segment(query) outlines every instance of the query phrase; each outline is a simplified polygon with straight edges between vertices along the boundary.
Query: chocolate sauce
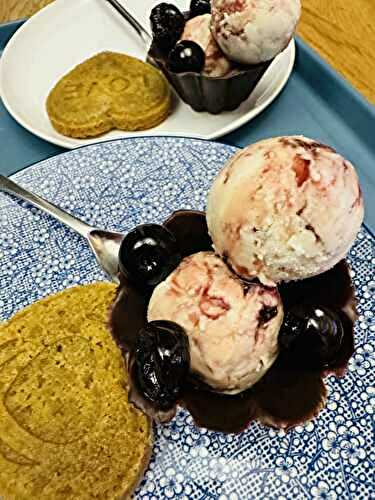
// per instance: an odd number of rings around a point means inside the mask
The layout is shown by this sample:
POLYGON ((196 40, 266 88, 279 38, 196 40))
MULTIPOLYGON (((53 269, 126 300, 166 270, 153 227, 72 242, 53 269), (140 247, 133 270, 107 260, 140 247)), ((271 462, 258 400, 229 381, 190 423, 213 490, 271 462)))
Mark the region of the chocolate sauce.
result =
POLYGON ((349 302, 353 300, 354 292, 347 263, 343 260, 330 270, 318 276, 299 281, 281 284, 278 288, 286 310, 296 304, 307 303, 318 303, 322 306, 326 306, 330 308, 338 311, 345 307, 349 302))
POLYGON ((257 406, 253 388, 236 395, 228 395, 216 393, 205 389, 198 388, 193 385, 189 385, 186 389, 180 404, 188 410, 192 416, 196 425, 220 432, 229 433, 237 433, 247 428, 250 422, 256 418, 257 410, 257 406))
MULTIPOLYGON (((284 428, 288 428, 304 422, 318 414, 325 402, 326 390, 323 377, 329 373, 333 373, 339 376, 343 374, 354 349, 353 331, 355 315, 355 299, 348 266, 345 261, 341 261, 333 269, 316 277, 292 283, 282 284, 279 288, 285 311, 294 305, 302 303, 310 303, 325 306, 335 311, 341 319, 344 330, 344 339, 334 361, 330 366, 320 370, 293 367, 285 351, 276 361, 270 369, 255 386, 237 395, 229 395, 214 393, 205 385, 192 379, 187 383, 179 404, 188 409, 197 425, 212 430, 228 433, 236 433, 242 431, 255 419, 267 425, 284 428)), ((112 311, 111 326, 114 337, 121 346, 131 351, 139 330, 145 325, 148 299, 143 297, 122 279, 112 311)), ((208 234, 205 216, 203 212, 181 210, 176 212, 165 222, 165 226, 176 235, 183 257, 201 251, 212 250, 212 242, 208 234)))
POLYGON ((139 291, 129 285, 128 281, 120 273, 120 286, 118 287, 114 303, 112 307, 110 322, 110 326, 114 339, 121 348, 129 351, 133 349, 135 345, 138 332, 147 324, 147 310, 148 298, 141 295, 139 291))
POLYGON ((320 371, 290 369, 287 362, 287 359, 279 357, 271 368, 254 387, 254 396, 257 406, 256 418, 266 424, 275 427, 286 429, 302 423, 314 417, 321 409, 324 405, 326 397, 326 388, 320 371))
POLYGON ((212 241, 209 235, 206 220, 205 213, 198 211, 179 210, 175 212, 164 222, 164 226, 172 232, 176 238, 180 248, 180 252, 184 258, 185 257, 201 251, 213 251, 212 241))

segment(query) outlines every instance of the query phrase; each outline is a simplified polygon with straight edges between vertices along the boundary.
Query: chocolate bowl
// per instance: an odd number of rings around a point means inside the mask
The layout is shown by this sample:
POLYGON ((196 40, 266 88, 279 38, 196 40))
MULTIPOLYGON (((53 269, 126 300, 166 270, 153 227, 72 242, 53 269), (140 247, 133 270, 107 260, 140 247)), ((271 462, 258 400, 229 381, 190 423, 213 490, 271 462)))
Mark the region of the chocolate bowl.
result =
MULTIPOLYGON (((316 303, 329 308, 339 316, 343 327, 343 340, 335 357, 329 364, 323 367, 310 366, 308 359, 300 359, 298 364, 288 351, 280 353, 276 361, 260 381, 247 390, 235 395, 230 395, 214 392, 199 379, 192 374, 186 381, 178 403, 189 411, 197 425, 212 430, 229 433, 236 433, 242 431, 254 420, 273 427, 287 429, 303 423, 317 415, 324 406, 327 394, 324 377, 330 374, 343 376, 349 360, 354 350, 353 328, 356 317, 356 303, 349 268, 345 261, 341 261, 332 269, 316 277, 282 285, 279 290, 286 311, 297 304, 316 303)), ((176 409, 166 412, 160 411, 142 396, 132 369, 132 356, 139 331, 147 322, 147 310, 149 295, 142 294, 129 284, 124 275, 120 274, 120 284, 111 312, 110 324, 113 337, 122 350, 125 358, 129 362, 130 388, 129 398, 137 406, 160 422, 167 422, 174 416, 176 409)), ((175 236, 183 257, 201 251, 212 250, 212 242, 208 234, 205 216, 203 212, 181 210, 174 213, 164 224, 175 236)))
POLYGON ((239 66, 223 77, 212 77, 199 73, 190 72, 178 73, 169 71, 166 64, 165 57, 153 44, 149 51, 148 56, 149 60, 156 63, 182 100, 196 111, 200 112, 204 111, 214 114, 218 114, 224 111, 232 111, 248 98, 273 61, 271 60, 257 65, 249 66, 239 66))

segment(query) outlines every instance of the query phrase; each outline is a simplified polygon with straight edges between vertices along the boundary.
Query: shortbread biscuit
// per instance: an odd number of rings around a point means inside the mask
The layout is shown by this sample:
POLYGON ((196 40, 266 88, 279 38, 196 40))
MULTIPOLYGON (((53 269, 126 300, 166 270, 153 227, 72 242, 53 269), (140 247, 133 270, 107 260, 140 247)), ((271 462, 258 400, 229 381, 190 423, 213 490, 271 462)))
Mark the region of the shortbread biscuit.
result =
POLYGON ((156 126, 166 119, 170 112, 171 104, 170 88, 167 81, 160 71, 152 66, 137 59, 123 54, 111 52, 104 52, 96 55, 77 66, 60 80, 52 90, 47 99, 47 111, 52 124, 57 131, 64 135, 77 138, 83 138, 94 137, 114 129, 129 131, 145 130, 156 126))
POLYGON ((149 420, 127 401, 128 381, 123 359, 107 328, 109 306, 114 300, 115 284, 98 283, 70 289, 37 302, 21 311, 6 323, 0 324, 0 498, 23 500, 53 500, 108 499, 129 498, 149 461, 152 443, 152 432, 149 420))

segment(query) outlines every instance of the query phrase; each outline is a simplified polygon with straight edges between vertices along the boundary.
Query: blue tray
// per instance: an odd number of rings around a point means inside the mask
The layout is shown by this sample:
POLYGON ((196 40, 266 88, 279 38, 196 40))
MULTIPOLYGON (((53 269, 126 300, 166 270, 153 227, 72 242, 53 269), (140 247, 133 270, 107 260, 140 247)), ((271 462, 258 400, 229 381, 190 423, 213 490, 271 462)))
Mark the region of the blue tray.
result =
MULTIPOLYGON (((262 138, 279 135, 298 134, 309 136, 330 144, 354 163, 358 170, 365 198, 367 226, 375 232, 375 143, 374 139, 375 121, 375 107, 370 104, 311 49, 301 40, 297 38, 297 55, 295 69, 285 89, 272 105, 254 120, 233 133, 222 138, 223 142, 234 145, 243 146, 262 138)), ((31 164, 63 151, 63 148, 53 145, 32 135, 16 123, 6 111, 0 99, 0 173, 9 175, 31 164)), ((0 55, 9 39, 24 21, 0 25, 0 55)))

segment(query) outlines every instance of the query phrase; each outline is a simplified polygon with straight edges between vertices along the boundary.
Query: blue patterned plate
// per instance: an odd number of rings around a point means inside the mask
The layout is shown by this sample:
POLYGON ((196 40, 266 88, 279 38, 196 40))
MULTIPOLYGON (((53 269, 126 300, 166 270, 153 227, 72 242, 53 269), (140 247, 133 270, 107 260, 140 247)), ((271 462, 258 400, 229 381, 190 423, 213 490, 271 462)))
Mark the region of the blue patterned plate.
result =
MULTIPOLYGON (((188 412, 181 410, 169 425, 157 426, 153 458, 144 480, 137 492, 139 498, 240 499, 280 499, 287 498, 310 499, 369 499, 374 493, 373 473, 375 465, 374 438, 375 393, 374 389, 375 285, 373 270, 375 262, 375 241, 367 230, 363 229, 350 253, 354 281, 357 289, 360 316, 356 330, 356 349, 345 378, 328 377, 329 396, 326 407, 315 420, 284 434, 253 423, 247 431, 237 435, 225 435, 196 428, 188 412)), ((163 220, 174 210, 180 208, 204 209, 206 193, 214 176, 235 149, 221 144, 181 138, 135 138, 89 146, 46 160, 14 175, 18 182, 96 226, 125 231, 142 222, 163 220)), ((78 236, 39 212, 0 193, 0 320, 4 320, 21 308, 46 295, 76 284, 105 279, 84 241, 78 236)))

